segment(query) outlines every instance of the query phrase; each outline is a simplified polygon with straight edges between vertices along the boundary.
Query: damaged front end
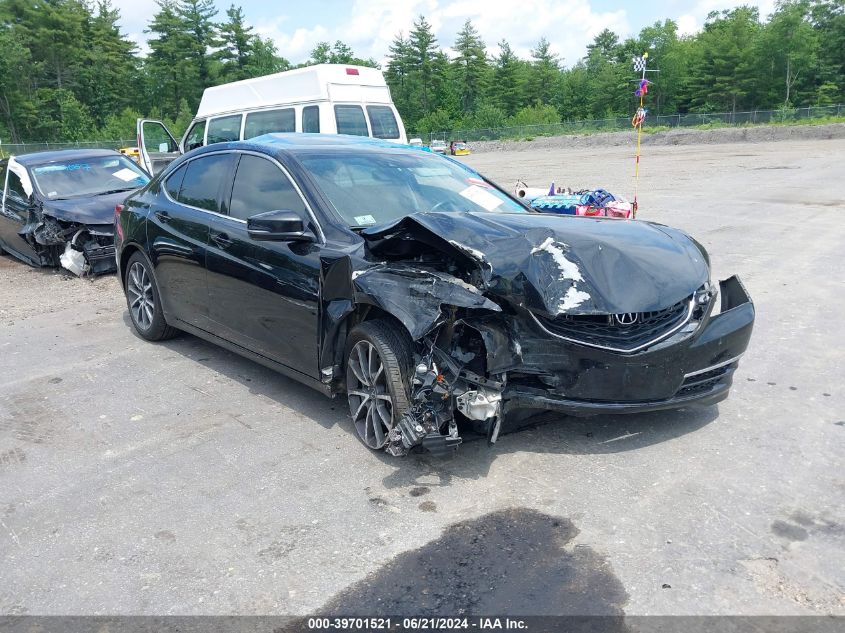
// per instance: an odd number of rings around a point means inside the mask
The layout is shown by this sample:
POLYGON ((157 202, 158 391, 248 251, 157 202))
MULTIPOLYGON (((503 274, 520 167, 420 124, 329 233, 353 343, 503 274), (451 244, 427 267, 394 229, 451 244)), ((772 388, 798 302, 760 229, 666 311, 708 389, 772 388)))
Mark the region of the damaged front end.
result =
POLYGON ((395 456, 403 455, 417 445, 435 454, 449 453, 461 444, 455 412, 474 423, 475 428, 485 433, 490 443, 494 443, 498 436, 502 420, 502 395, 505 375, 488 378, 468 368, 481 364, 472 362, 482 358, 483 351, 469 339, 461 341, 460 337, 447 340, 454 335, 454 322, 448 322, 436 339, 426 339, 427 352, 415 367, 412 381, 411 408, 402 415, 388 437, 387 452, 395 456))
POLYGON ((465 320, 501 311, 499 306, 484 296, 479 289, 462 278, 455 264, 444 264, 442 255, 437 255, 438 264, 451 272, 438 271, 422 254, 415 262, 383 263, 352 274, 357 304, 367 304, 392 316, 402 323, 414 342, 412 376, 410 382, 410 409, 404 412, 388 435, 387 452, 395 456, 402 455, 418 445, 437 454, 451 452, 461 443, 454 411, 479 424, 494 442, 501 420, 501 394, 505 384, 494 376, 486 376, 484 342, 465 320))
POLYGON ((706 252, 694 240, 670 228, 641 222, 628 229, 615 221, 481 214, 428 213, 409 216, 392 225, 362 231, 369 261, 381 261, 349 272, 353 298, 345 303, 345 315, 363 303, 400 321, 414 342, 410 384, 410 405, 390 431, 385 449, 392 455, 403 455, 418 446, 435 453, 452 452, 461 442, 458 422, 467 422, 495 443, 505 417, 517 409, 553 410, 575 415, 639 412, 715 403, 727 397, 734 370, 749 341, 754 319, 753 304, 736 276, 711 286, 706 252), (721 310, 715 300, 721 294, 721 310))
POLYGON ((49 215, 47 210, 34 208, 30 211, 28 223, 20 230, 20 235, 32 248, 41 261, 34 262, 41 266, 61 266, 78 276, 98 275, 116 271, 113 227, 109 225, 86 225, 76 222, 58 219, 49 215))

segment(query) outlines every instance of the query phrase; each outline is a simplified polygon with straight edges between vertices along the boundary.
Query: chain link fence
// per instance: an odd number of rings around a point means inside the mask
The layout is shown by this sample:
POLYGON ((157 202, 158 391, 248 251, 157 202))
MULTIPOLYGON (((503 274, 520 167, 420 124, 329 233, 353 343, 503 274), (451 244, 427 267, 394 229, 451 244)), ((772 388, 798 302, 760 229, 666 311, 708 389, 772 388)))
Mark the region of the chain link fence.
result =
MULTIPOLYGON (((740 112, 673 114, 669 115, 648 115, 643 129, 659 127, 680 127, 737 126, 767 124, 779 124, 845 116, 845 106, 841 105, 775 109, 740 112)), ((482 129, 456 129, 449 131, 433 132, 427 135, 430 141, 437 139, 460 139, 468 142, 476 141, 527 138, 597 132, 608 132, 631 129, 631 117, 618 117, 605 119, 570 121, 553 124, 527 125, 482 129)))
POLYGON ((130 140, 96 141, 63 142, 36 142, 13 144, 9 144, 0 142, 0 158, 6 158, 13 155, 20 155, 37 152, 45 151, 71 149, 117 149, 136 145, 136 139, 130 140))
MULTIPOLYGON (((698 113, 659 115, 648 115, 644 130, 651 128, 676 127, 738 126, 766 124, 781 124, 845 116, 845 105, 838 105, 716 113, 698 113)), ((481 129, 456 129, 425 134, 430 142, 437 139, 460 139, 468 142, 475 141, 526 138, 625 130, 631 128, 631 117, 618 117, 603 119, 571 121, 552 124, 526 125, 481 129)), ((0 158, 41 151, 82 148, 89 149, 117 149, 136 145, 136 139, 129 140, 61 142, 37 142, 14 144, 0 143, 0 158)))

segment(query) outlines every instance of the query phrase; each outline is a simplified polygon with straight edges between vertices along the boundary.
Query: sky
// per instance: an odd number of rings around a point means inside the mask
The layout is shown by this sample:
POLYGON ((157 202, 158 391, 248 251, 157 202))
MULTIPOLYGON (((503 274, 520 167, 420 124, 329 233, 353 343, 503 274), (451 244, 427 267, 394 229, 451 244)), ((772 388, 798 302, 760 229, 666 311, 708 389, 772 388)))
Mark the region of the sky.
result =
MULTIPOLYGON (((765 18, 774 10, 774 0, 667 0, 663 2, 624 2, 608 0, 433 0, 317 0, 310 2, 259 0, 214 0, 219 10, 218 21, 225 20, 225 9, 233 3, 241 5, 247 20, 257 33, 274 41, 280 54, 293 63, 304 62, 318 42, 340 40, 351 46, 357 56, 384 62, 390 43, 400 31, 408 34, 414 21, 421 14, 432 25, 440 45, 447 53, 465 20, 470 18, 487 45, 489 54, 498 55, 497 43, 504 38, 520 57, 527 58, 539 39, 545 36, 566 67, 571 66, 586 54, 586 45, 605 28, 611 29, 622 38, 636 34, 643 27, 666 18, 675 19, 682 34, 690 34, 700 29, 709 12, 745 4, 759 7, 761 16, 765 18)), ((154 0, 111 0, 120 11, 122 32, 137 42, 142 53, 147 53, 145 27, 158 8, 154 0)))

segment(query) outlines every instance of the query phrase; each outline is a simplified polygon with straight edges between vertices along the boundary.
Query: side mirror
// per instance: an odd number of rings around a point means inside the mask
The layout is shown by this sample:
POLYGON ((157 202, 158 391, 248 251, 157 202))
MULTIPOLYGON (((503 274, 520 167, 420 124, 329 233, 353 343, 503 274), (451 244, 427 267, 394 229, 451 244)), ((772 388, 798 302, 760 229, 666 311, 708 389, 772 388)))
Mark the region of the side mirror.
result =
POLYGON ((247 220, 247 231, 251 239, 259 241, 288 241, 311 242, 315 241, 315 236, 305 227, 305 222, 299 213, 289 210, 275 210, 251 216, 247 220))

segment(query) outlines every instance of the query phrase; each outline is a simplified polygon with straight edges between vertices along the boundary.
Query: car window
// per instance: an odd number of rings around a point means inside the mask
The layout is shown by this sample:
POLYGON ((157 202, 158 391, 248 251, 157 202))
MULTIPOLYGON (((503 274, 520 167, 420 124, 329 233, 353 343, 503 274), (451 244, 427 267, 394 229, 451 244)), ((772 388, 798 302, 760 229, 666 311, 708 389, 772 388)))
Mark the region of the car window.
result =
POLYGON ((339 153, 330 154, 316 153, 303 155, 298 159, 309 173, 340 216, 350 225, 356 227, 371 226, 399 219, 412 213, 432 211, 467 212, 528 213, 526 208, 486 182, 474 172, 436 154, 410 150, 400 153, 387 150, 383 152, 339 153))
POLYGON ((192 126, 185 139, 184 148, 186 152, 203 146, 206 123, 205 121, 198 121, 192 126))
POLYGON ((208 123, 207 144, 209 145, 214 143, 235 141, 239 140, 240 135, 241 115, 228 116, 211 119, 208 123))
POLYGON ((29 199, 23 187, 22 182, 18 174, 10 171, 8 175, 8 196, 21 202, 25 202, 29 199))
POLYGON ((182 165, 167 178, 164 183, 164 187, 169 195, 174 200, 178 200, 181 187, 186 170, 187 165, 182 165))
POLYGON ((342 134, 364 136, 368 136, 369 134, 366 121, 361 106, 355 105, 335 105, 334 107, 337 125, 337 133, 342 134))
POLYGON ((170 153, 178 151, 178 145, 161 122, 157 121, 144 121, 142 125, 143 142, 144 148, 149 154, 170 153))
POLYGON ((233 217, 244 220, 253 215, 274 210, 290 210, 298 212, 305 217, 306 209, 304 202, 289 179, 279 167, 269 160, 256 156, 246 154, 241 156, 234 181, 229 213, 233 217))
POLYGON ((398 124, 391 108, 387 106, 367 106, 367 110, 373 134, 373 137, 384 139, 398 139, 400 136, 398 124))
POLYGON ((50 200, 100 195, 136 189, 148 183, 150 179, 136 163, 125 156, 115 153, 111 155, 83 157, 33 166, 31 172, 35 186, 42 195, 50 200))
POLYGON ((184 204, 219 213, 218 195, 221 183, 225 181, 227 177, 230 155, 226 154, 217 154, 215 155, 201 157, 189 162, 187 166, 177 200, 184 204))
POLYGON ((269 133, 286 133, 295 132, 295 110, 292 108, 285 108, 285 109, 256 112, 247 114, 244 132, 244 139, 248 139, 269 133))
POLYGON ((302 109, 302 131, 305 133, 320 133, 320 127, 319 106, 308 106, 302 109))

